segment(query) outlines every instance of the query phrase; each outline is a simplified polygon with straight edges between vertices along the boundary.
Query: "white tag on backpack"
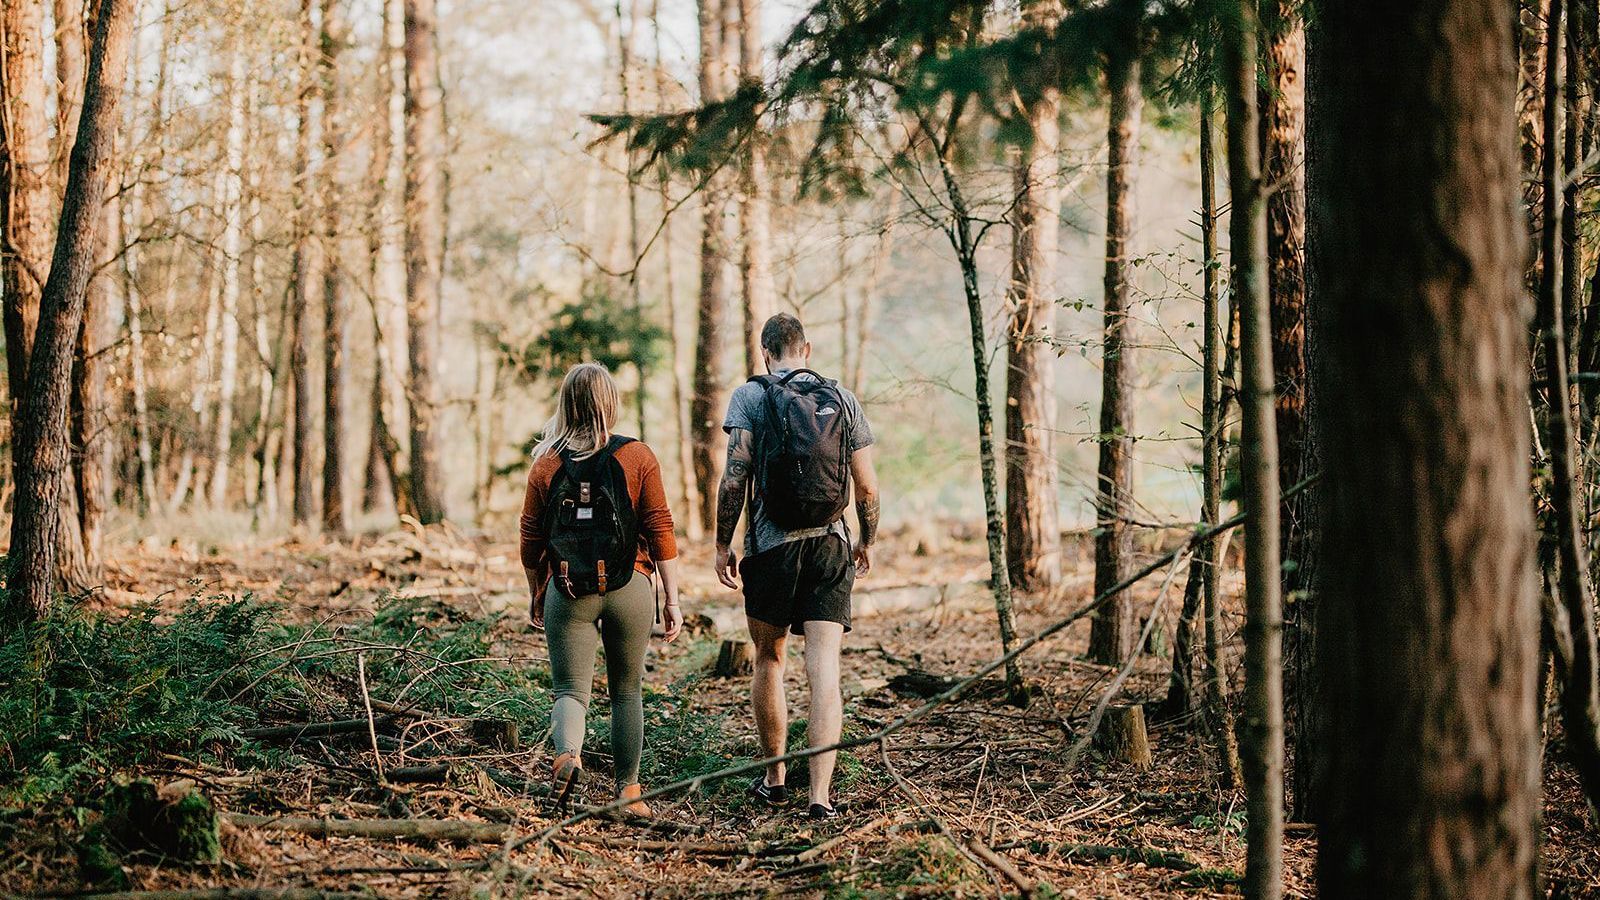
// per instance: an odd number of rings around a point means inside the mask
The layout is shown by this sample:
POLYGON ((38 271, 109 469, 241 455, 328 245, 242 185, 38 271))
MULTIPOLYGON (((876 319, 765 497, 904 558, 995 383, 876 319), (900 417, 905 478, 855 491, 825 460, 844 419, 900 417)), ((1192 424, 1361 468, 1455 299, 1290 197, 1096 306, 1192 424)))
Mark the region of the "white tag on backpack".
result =
POLYGON ((591 507, 581 507, 576 509, 576 520, 592 520, 594 517, 594 509, 591 507))

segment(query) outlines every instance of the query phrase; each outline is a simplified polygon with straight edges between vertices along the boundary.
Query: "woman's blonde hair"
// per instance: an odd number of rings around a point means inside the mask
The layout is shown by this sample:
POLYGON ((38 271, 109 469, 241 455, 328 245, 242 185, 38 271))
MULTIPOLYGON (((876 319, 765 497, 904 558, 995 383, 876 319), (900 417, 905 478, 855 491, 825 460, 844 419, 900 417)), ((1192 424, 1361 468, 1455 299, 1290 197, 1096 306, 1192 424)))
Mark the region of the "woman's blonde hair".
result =
POLYGON ((604 448, 609 440, 620 402, 619 390, 612 376, 604 366, 597 363, 583 363, 573 367, 564 377, 559 393, 557 409, 541 430, 540 439, 533 452, 534 458, 571 451, 575 459, 590 457, 604 448))

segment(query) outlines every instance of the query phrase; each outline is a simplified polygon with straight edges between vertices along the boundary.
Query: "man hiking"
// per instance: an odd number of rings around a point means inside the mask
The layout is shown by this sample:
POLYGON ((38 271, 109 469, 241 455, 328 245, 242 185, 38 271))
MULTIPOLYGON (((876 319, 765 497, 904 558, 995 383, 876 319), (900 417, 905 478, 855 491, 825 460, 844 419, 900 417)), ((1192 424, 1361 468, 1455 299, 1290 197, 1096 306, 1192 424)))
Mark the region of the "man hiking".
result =
MULTIPOLYGON (((786 645, 790 633, 805 637, 804 658, 810 694, 809 747, 833 745, 841 736, 840 654, 843 634, 850 629, 853 579, 868 574, 879 517, 878 487, 870 450, 875 438, 855 395, 807 368, 812 348, 797 317, 781 313, 767 320, 761 334, 762 356, 769 374, 751 379, 732 393, 724 425, 728 438, 728 458, 719 490, 716 533, 716 572, 723 585, 736 590, 742 577, 748 625, 755 650, 752 705, 764 756, 784 755, 788 727, 784 679, 786 645), (729 547, 747 498, 750 514, 745 533, 745 557, 741 563, 729 547), (853 496, 861 531, 853 550, 843 514, 853 496)), ((837 817, 841 809, 829 799, 836 751, 810 756, 809 816, 820 819, 837 817)), ((751 793, 769 804, 788 801, 785 765, 777 762, 752 784, 751 793)))

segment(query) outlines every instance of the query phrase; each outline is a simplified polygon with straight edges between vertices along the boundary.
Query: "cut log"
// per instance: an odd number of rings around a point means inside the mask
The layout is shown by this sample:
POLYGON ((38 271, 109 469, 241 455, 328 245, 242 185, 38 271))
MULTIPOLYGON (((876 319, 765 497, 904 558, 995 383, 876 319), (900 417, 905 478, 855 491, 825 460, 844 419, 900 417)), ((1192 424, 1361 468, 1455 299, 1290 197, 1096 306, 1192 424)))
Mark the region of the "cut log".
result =
POLYGON ((1149 768, 1153 763, 1142 705, 1108 707, 1096 738, 1096 745, 1107 758, 1114 761, 1126 763, 1140 770, 1149 768))
POLYGON ((737 640, 722 640, 718 657, 713 668, 714 677, 727 678, 749 675, 753 669, 753 645, 747 641, 737 640))

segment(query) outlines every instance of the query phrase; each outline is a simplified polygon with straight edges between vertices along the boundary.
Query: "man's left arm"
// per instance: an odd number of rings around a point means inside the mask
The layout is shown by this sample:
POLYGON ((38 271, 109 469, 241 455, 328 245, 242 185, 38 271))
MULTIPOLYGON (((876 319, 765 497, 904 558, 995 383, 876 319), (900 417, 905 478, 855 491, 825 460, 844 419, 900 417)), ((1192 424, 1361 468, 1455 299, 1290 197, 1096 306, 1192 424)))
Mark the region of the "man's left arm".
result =
POLYGON ((864 446, 851 453, 851 471, 854 484, 854 496, 860 531, 860 537, 854 554, 857 577, 866 576, 871 570, 870 549, 875 540, 878 529, 880 516, 879 490, 871 446, 864 446))

